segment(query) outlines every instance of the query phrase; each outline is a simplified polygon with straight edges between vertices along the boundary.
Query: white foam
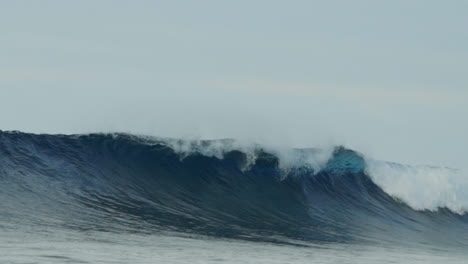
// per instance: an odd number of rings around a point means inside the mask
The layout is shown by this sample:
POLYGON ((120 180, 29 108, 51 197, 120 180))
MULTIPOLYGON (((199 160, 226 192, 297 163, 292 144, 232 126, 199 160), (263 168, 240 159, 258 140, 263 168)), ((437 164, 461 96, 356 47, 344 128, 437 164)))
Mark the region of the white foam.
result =
POLYGON ((441 208, 447 208, 454 212, 461 214, 468 212, 468 179, 467 175, 464 171, 450 168, 425 166, 412 166, 367 159, 366 162, 366 172, 372 179, 377 184, 388 194, 401 200, 416 210, 428 210, 435 211, 441 208))
POLYGON ((328 147, 321 149, 302 149, 280 148, 265 148, 270 152, 276 155, 279 159, 279 167, 286 172, 287 172, 294 168, 301 168, 303 167, 311 169, 316 173, 325 167, 328 161, 332 156, 334 147, 328 147))
POLYGON ((182 159, 194 153, 197 153, 209 157, 215 157, 219 159, 222 159, 226 153, 237 150, 245 153, 247 159, 246 163, 245 168, 247 168, 254 164, 257 155, 255 150, 260 147, 258 145, 252 144, 243 143, 238 141, 228 139, 220 140, 211 140, 209 141, 196 139, 188 140, 181 140, 165 139, 164 142, 168 144, 176 153, 180 155, 182 159))
POLYGON ((279 158, 279 168, 285 172, 289 171, 293 168, 305 167, 317 172, 322 169, 333 154, 333 147, 318 149, 293 149, 284 147, 258 144, 228 139, 206 141, 208 140, 190 139, 179 140, 173 139, 157 139, 167 144, 183 159, 189 155, 196 153, 206 156, 222 159, 226 153, 233 151, 242 151, 246 156, 247 160, 244 169, 250 168, 256 161, 260 149, 279 158))

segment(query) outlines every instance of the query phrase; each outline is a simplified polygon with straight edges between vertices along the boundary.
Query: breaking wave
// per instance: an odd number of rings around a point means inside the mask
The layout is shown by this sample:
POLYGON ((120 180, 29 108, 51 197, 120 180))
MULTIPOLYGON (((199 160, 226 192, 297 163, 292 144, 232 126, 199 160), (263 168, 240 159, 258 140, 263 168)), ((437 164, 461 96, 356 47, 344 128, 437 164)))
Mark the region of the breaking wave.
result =
POLYGON ((178 140, 120 134, 58 135, 39 135, 16 132, 0 132, 0 228, 15 228, 34 225, 89 230, 145 232, 175 232, 187 234, 288 243, 410 243, 415 245, 442 244, 452 247, 468 247, 468 218, 465 212, 468 207, 468 180, 461 170, 424 166, 412 166, 373 160, 357 152, 340 146, 329 149, 281 149, 253 144, 243 144, 233 140, 178 140))

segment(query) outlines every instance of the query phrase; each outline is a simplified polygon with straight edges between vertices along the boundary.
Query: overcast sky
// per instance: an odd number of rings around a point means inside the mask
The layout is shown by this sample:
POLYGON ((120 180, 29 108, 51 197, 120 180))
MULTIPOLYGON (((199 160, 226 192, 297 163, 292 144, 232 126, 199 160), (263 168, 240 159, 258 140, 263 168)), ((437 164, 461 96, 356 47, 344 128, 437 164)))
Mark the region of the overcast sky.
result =
POLYGON ((0 1, 0 129, 44 133, 74 133, 119 131, 160 136, 215 138, 227 137, 304 147, 344 144, 379 159, 408 163, 468 167, 468 1, 374 1, 163 1, 0 1))

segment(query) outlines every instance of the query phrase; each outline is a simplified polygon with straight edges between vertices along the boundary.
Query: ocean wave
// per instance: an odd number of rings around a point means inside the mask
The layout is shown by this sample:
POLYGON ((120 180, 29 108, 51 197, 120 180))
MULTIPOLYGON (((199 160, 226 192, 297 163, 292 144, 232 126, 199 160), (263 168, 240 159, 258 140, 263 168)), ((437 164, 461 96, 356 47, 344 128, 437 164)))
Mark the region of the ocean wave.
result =
POLYGON ((444 168, 416 167, 372 160, 355 151, 341 147, 327 149, 288 149, 241 143, 234 140, 181 140, 118 134, 60 135, 38 135, 15 132, 0 132, 0 226, 50 225, 68 228, 111 230, 130 230, 141 232, 172 231, 256 240, 279 241, 285 242, 290 240, 332 242, 366 242, 399 241, 401 236, 410 237, 411 243, 425 243, 433 237, 437 237, 437 241, 452 246, 468 246, 468 236, 459 236, 468 230, 466 210, 465 180, 459 171, 444 168))

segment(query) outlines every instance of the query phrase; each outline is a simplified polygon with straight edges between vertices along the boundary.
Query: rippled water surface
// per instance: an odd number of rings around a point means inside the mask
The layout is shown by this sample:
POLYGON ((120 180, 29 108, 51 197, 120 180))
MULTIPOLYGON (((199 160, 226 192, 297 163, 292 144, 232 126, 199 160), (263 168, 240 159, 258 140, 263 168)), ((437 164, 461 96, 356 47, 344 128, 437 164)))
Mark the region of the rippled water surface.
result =
POLYGON ((39 232, 30 230, 29 232, 23 231, 0 231, 0 240, 1 246, 0 263, 11 264, 38 263, 466 263, 468 256, 462 254, 434 249, 419 250, 406 248, 329 244, 300 246, 282 245, 267 243, 197 237, 189 238, 166 234, 151 235, 131 234, 117 234, 106 232, 85 232, 61 230, 43 230, 39 232))

